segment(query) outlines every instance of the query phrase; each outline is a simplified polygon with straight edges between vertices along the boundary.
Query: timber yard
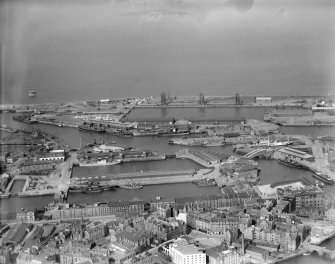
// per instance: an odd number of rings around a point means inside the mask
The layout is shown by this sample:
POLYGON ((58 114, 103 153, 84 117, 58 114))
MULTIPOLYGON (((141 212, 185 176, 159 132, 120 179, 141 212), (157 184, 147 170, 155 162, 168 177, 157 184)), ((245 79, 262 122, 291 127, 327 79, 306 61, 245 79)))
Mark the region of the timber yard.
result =
MULTIPOLYGON (((281 127, 330 127, 335 125, 335 98, 316 96, 245 96, 238 94, 234 96, 215 96, 174 97, 162 92, 161 97, 104 99, 94 101, 35 105, 0 105, 1 116, 10 116, 11 122, 1 124, 1 174, 0 198, 4 202, 13 198, 24 199, 42 196, 53 197, 52 203, 44 205, 42 210, 16 209, 14 217, 3 218, 0 230, 2 243, 10 256, 14 252, 19 260, 26 258, 37 247, 41 253, 34 255, 46 257, 54 242, 62 239, 64 247, 57 251, 58 256, 63 256, 69 240, 94 241, 86 235, 79 235, 78 226, 85 226, 85 232, 93 232, 99 241, 93 248, 109 251, 107 255, 96 253, 101 261, 113 261, 117 263, 168 263, 172 244, 177 248, 187 245, 194 252, 208 258, 214 258, 222 253, 218 248, 223 243, 226 247, 226 253, 240 260, 256 263, 275 263, 299 255, 318 252, 332 259, 335 253, 318 245, 335 235, 335 209, 334 198, 326 191, 335 184, 335 138, 326 134, 315 136, 282 133, 281 127), (216 194, 198 195, 179 197, 163 197, 159 195, 149 200, 131 200, 133 191, 159 185, 192 183, 198 187, 216 188, 216 194), (259 164, 269 161, 307 173, 312 177, 302 177, 265 184, 261 182, 262 171, 259 164), (117 193, 121 189, 129 193, 129 200, 113 200, 91 204, 69 204, 70 195, 95 195, 99 193, 117 193), (227 111, 242 108, 250 110, 263 109, 263 120, 232 115, 204 116, 187 116, 187 109, 227 111), (87 132, 91 140, 74 144, 65 141, 60 132, 57 136, 42 128, 48 126, 61 130, 87 132), (161 169, 159 165, 152 169, 143 170, 139 164, 154 163, 159 164, 164 161, 179 164, 188 160, 189 167, 178 166, 161 169), (135 138, 164 143, 160 151, 146 143, 136 147, 135 138), (133 114, 148 109, 163 111, 160 117, 133 114), (166 115, 168 109, 179 109, 183 118, 166 115), (19 181, 24 183, 19 191, 13 192, 13 185, 19 181), (64 230, 72 230, 71 240, 64 237, 64 230), (99 168, 119 168, 115 170, 107 169, 98 173, 99 168), (124 166, 133 167, 127 171, 121 171, 124 166), (164 225, 164 230, 157 229, 155 225, 164 225), (128 228, 115 228, 121 223, 128 228), (136 240, 135 235, 146 239, 136 240)), ((82 249, 87 246, 77 244, 82 249)), ((83 258, 92 259, 89 255, 83 258)))

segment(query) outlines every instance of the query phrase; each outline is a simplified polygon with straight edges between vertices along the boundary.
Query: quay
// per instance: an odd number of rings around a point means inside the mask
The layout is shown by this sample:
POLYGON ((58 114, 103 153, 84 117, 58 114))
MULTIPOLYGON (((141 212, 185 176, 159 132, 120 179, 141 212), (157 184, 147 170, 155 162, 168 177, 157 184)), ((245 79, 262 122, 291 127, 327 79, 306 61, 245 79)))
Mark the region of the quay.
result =
POLYGON ((78 125, 69 123, 61 122, 62 123, 58 122, 55 122, 42 120, 38 119, 37 122, 43 124, 52 125, 61 127, 65 127, 78 128, 78 125))
POLYGON ((219 164, 222 160, 223 159, 228 157, 230 155, 222 153, 224 154, 222 154, 214 153, 206 151, 194 151, 187 149, 183 149, 176 153, 176 158, 183 159, 187 158, 207 168, 211 168, 219 164))
MULTIPOLYGON (((171 171, 172 170, 164 171, 153 171, 137 172, 114 174, 106 174, 102 176, 94 177, 99 179, 102 182, 107 182, 112 185, 121 185, 129 183, 129 181, 134 181, 138 184, 145 185, 150 185, 171 183, 192 182, 199 180, 202 176, 202 172, 198 173, 194 168, 189 170, 171 171)), ((82 177, 80 178, 72 178, 71 181, 74 185, 79 185, 83 183, 91 180, 93 177, 82 177)))

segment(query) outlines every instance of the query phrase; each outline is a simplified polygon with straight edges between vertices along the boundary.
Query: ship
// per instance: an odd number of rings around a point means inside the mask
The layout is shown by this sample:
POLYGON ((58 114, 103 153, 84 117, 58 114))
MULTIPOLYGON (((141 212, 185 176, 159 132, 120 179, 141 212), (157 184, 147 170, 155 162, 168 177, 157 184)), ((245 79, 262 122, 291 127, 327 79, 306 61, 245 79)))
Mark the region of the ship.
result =
POLYGON ((289 167, 291 167, 301 169, 305 169, 309 170, 310 169, 306 166, 296 162, 297 161, 292 160, 282 159, 278 159, 278 162, 289 167))
POLYGON ((85 123, 83 124, 78 126, 78 129, 82 131, 87 131, 94 132, 103 133, 105 132, 105 128, 99 125, 96 125, 92 123, 85 123))
POLYGON ((133 137, 133 133, 129 131, 121 131, 121 133, 120 131, 118 135, 117 133, 117 136, 124 137, 133 137))
POLYGON ((317 137, 318 140, 329 141, 335 141, 335 136, 321 136, 317 137))
POLYGON ((321 172, 315 171, 311 171, 313 172, 313 176, 319 180, 327 184, 331 185, 335 183, 333 179, 332 179, 327 175, 321 172))
POLYGON ((158 134, 158 132, 157 131, 147 130, 135 130, 137 131, 133 131, 132 134, 134 137, 139 136, 157 136, 158 134))
POLYGON ((68 190, 70 192, 82 192, 83 187, 70 186, 68 190))
POLYGON ((98 166, 106 166, 120 164, 121 162, 121 160, 114 160, 110 162, 107 162, 106 160, 102 160, 97 162, 85 163, 81 162, 80 161, 79 166, 83 167, 98 166))
POLYGON ((216 142, 216 141, 211 142, 209 141, 210 142, 205 142, 201 145, 207 147, 211 147, 224 146, 225 144, 225 142, 223 141, 216 142))
POLYGON ((11 117, 13 118, 13 120, 21 122, 24 122, 30 124, 34 124, 38 123, 38 121, 33 119, 32 121, 31 116, 27 115, 22 115, 20 116, 15 116, 11 117))
POLYGON ((28 94, 29 96, 30 97, 35 97, 36 95, 36 91, 31 90, 31 92, 30 90, 28 94))
POLYGON ((102 186, 92 185, 87 187, 82 188, 82 192, 84 193, 99 192, 103 192, 104 190, 104 188, 102 186))
POLYGON ((161 131, 163 132, 158 132, 158 136, 161 137, 177 136, 188 135, 189 135, 189 131, 161 131))
POLYGON ((143 187, 144 186, 140 185, 133 181, 130 181, 132 182, 122 185, 120 185, 121 188, 128 189, 142 189, 143 187))
POLYGON ((114 186, 109 186, 107 185, 102 187, 104 191, 113 190, 114 191, 115 190, 114 186))
POLYGON ((202 146, 204 142, 204 139, 200 138, 173 138, 168 141, 169 144, 172 144, 186 146, 202 146))

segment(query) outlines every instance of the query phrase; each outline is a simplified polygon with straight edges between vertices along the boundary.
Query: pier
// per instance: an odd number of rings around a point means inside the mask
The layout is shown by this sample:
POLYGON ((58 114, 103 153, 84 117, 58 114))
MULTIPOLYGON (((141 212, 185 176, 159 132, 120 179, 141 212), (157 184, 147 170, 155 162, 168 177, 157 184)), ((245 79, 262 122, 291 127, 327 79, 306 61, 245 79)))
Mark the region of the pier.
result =
POLYGON ((149 171, 135 172, 115 174, 108 174, 101 176, 91 177, 71 178, 72 183, 77 184, 81 184, 90 181, 97 178, 99 182, 107 182, 113 185, 117 185, 124 184, 129 182, 129 180, 133 180, 143 185, 160 184, 166 183, 187 182, 191 182, 195 181, 199 178, 195 176, 196 172, 193 168, 189 170, 170 171, 149 171))

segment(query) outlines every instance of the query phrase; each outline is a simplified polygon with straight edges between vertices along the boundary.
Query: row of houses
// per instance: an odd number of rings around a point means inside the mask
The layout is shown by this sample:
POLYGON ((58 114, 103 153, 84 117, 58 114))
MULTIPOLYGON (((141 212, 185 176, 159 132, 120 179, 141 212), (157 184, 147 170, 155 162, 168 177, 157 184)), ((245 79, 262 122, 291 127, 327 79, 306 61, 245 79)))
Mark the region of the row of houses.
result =
POLYGON ((78 205, 62 204, 58 204, 46 211, 45 215, 54 219, 78 218, 103 216, 112 215, 116 213, 136 213, 140 214, 144 212, 144 208, 145 202, 143 201, 114 201, 116 202, 100 203, 89 205, 78 205))

